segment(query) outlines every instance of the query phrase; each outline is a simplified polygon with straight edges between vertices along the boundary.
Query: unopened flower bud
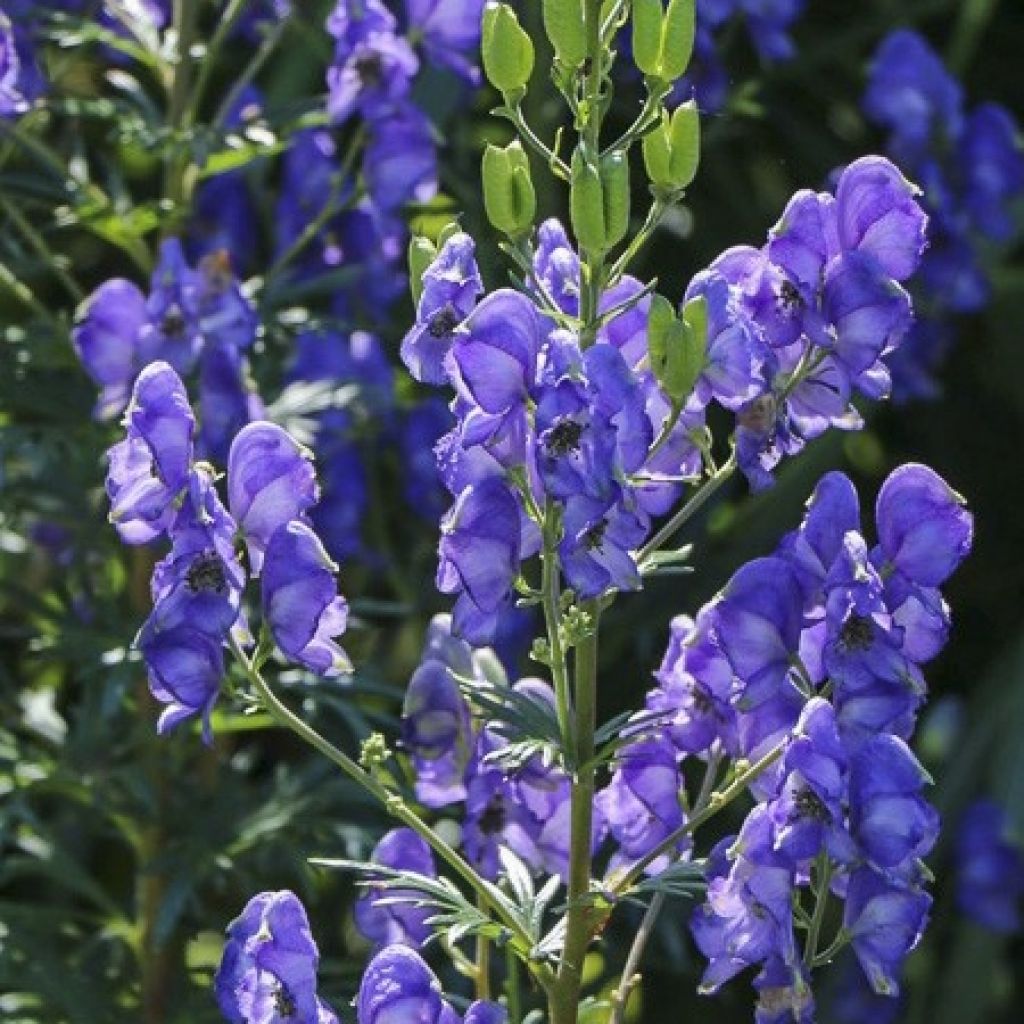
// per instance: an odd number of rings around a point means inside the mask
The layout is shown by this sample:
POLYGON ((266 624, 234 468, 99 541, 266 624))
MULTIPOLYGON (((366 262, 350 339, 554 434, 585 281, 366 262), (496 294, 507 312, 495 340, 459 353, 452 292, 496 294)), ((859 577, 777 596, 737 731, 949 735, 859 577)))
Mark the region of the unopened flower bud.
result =
POLYGON ((536 212, 536 198, 527 155, 518 141, 503 148, 489 144, 483 156, 482 171, 485 209, 489 220, 495 228, 512 237, 520 236, 530 229, 536 212))
POLYGON ((507 3, 488 3, 484 11, 482 31, 482 55, 485 72, 492 85, 504 94, 517 93, 525 88, 531 76, 534 64, 534 46, 529 36, 522 28, 513 9, 507 3))

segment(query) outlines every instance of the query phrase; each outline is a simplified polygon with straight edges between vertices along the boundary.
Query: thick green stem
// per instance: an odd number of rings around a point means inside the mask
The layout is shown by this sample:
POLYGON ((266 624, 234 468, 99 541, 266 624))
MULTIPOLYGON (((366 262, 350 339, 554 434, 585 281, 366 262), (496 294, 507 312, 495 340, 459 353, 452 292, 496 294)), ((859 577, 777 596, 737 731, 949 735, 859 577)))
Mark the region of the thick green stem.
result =
POLYGON ((571 792, 570 856, 565 941, 557 978, 550 1001, 552 1024, 575 1024, 577 1019, 584 960, 595 930, 594 908, 590 897, 591 875, 591 843, 595 786, 594 741, 596 716, 599 610, 596 603, 590 603, 587 610, 593 615, 591 631, 577 645, 574 664, 575 732, 575 770, 571 792))
POLYGON ((171 137, 166 157, 163 196, 173 205, 173 215, 168 221, 176 230, 181 211, 187 199, 189 162, 187 153, 182 152, 183 136, 190 122, 189 102, 194 64, 192 54, 198 20, 198 0, 175 0, 173 8, 173 29, 175 37, 175 54, 169 82, 167 120, 171 137))

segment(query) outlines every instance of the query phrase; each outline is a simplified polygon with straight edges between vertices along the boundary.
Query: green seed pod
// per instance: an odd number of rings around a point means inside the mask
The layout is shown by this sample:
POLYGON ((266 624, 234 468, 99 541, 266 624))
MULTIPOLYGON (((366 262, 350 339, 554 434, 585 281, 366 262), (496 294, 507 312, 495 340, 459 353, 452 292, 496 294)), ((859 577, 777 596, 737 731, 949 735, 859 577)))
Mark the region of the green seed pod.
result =
POLYGON ((706 304, 703 296, 693 300, 684 308, 682 318, 677 318, 673 305, 661 295, 655 295, 652 299, 647 326, 648 352, 651 369, 666 394, 677 408, 685 404, 704 365, 706 353, 706 304))
POLYGON ((586 56, 586 35, 584 23, 584 6, 582 0, 543 0, 543 18, 546 34, 553 47, 557 60, 568 68, 574 69, 583 63, 586 56))
POLYGON ((660 77, 667 81, 674 81, 683 75, 689 65, 693 50, 695 37, 695 12, 696 0, 670 0, 661 30, 659 61, 660 69, 660 77))
POLYGON ((424 273, 435 259, 438 251, 434 244, 427 238, 423 236, 413 236, 409 242, 408 253, 409 281, 414 305, 418 305, 422 292, 422 278, 424 273))
POLYGON ((646 172, 651 184, 658 188, 670 190, 675 188, 672 172, 671 122, 663 110, 661 120, 658 126, 643 137, 642 150, 646 172))
POLYGON ((670 133, 670 156, 671 176, 675 187, 680 189, 688 187, 696 176, 700 155, 700 125, 699 112, 695 101, 691 100, 677 108, 672 115, 670 133))
POLYGON ((617 151, 600 158, 599 169, 602 191, 604 214, 606 247, 611 248, 619 244, 628 233, 630 217, 630 183, 628 157, 625 151, 617 151))
POLYGON ((532 74, 534 63, 534 48, 530 37, 522 28, 513 9, 508 4, 491 2, 484 8, 481 49, 485 72, 492 85, 504 94, 515 93, 525 88, 532 74))
POLYGON ((705 365, 707 357, 708 330, 707 301, 703 296, 699 296, 686 303, 682 311, 682 323, 685 329, 685 341, 680 362, 674 382, 675 386, 679 388, 683 400, 688 397, 705 365))
POLYGON ((605 208, 601 176, 597 164, 584 155, 581 147, 573 155, 571 173, 570 204, 571 223, 580 249, 591 252, 605 252, 609 246, 606 241, 605 208))
POLYGON ((504 148, 488 145, 483 156, 482 174, 485 210, 492 226, 512 237, 518 237, 530 229, 536 212, 536 199, 527 156, 518 141, 504 148))
POLYGON ((659 294, 654 294, 651 300, 647 324, 647 336, 648 356, 651 370, 657 380, 664 386, 666 374, 668 355, 679 326, 673 305, 670 301, 659 294))
POLYGON ((663 21, 664 11, 661 0, 633 0, 632 9, 632 46, 634 62, 646 76, 661 77, 663 21))

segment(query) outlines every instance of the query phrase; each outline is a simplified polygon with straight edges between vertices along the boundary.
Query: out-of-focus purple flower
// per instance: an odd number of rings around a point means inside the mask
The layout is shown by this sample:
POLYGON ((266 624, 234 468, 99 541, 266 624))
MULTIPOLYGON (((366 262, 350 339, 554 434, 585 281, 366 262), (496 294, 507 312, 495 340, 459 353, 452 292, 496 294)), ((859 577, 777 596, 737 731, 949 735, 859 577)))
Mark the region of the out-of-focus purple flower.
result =
POLYGON ((370 124, 370 137, 365 151, 363 170, 370 199, 382 211, 394 211, 410 203, 426 203, 435 196, 438 186, 437 152, 432 128, 428 119, 418 108, 407 102, 389 109, 370 124))
MULTIPOLYGON (((422 945, 432 933, 427 921, 434 913, 433 909, 414 905, 415 895, 412 891, 370 883, 353 908, 355 922, 360 932, 380 949, 391 944, 403 944, 416 948, 422 945), (411 902, 391 902, 405 898, 411 902)), ((372 863, 395 870, 410 871, 429 878, 436 878, 436 866, 429 845, 416 833, 407 827, 390 830, 377 844, 369 857, 372 863)))
POLYGON ((242 913, 227 929, 228 940, 213 984, 220 1010, 231 1024, 337 1024, 337 1016, 316 994, 319 953, 311 933, 305 909, 293 892, 283 891, 261 893, 249 901, 242 913))
POLYGON ((247 362, 237 349, 230 345, 216 344, 205 345, 200 364, 199 384, 200 444, 203 454, 221 465, 227 460, 232 440, 245 425, 264 418, 265 408, 249 377, 247 362))
POLYGON ((262 569, 262 600, 266 622, 280 650, 290 659, 325 677, 351 673, 352 667, 347 655, 333 640, 347 629, 348 605, 344 598, 338 595, 335 576, 337 569, 313 530, 302 521, 293 520, 278 528, 271 536, 264 553, 262 569))
POLYGON ((157 352, 181 374, 190 372, 199 354, 202 343, 202 329, 200 321, 200 306, 202 286, 200 275, 188 266, 181 243, 177 238, 169 238, 161 244, 158 261, 152 275, 151 290, 146 302, 147 320, 141 331, 141 344, 148 351, 157 352))
POLYGON ((475 257, 475 243, 467 234, 459 232, 448 239, 423 275, 421 296, 417 308, 416 323, 402 341, 401 356, 412 377, 421 382, 440 385, 447 381, 448 375, 445 363, 454 338, 462 323, 472 311, 483 288, 475 257))
POLYGON ((311 454, 280 427, 267 421, 250 423, 240 431, 231 445, 228 461, 228 486, 229 508, 245 535, 253 575, 259 575, 265 550, 278 528, 301 517, 318 500, 319 492, 311 454))
POLYGON ((871 869, 866 867, 854 871, 848 883, 843 925, 849 930, 854 951, 873 990, 880 995, 895 996, 899 994, 899 977, 904 960, 920 939, 927 921, 931 898, 917 886, 893 884, 871 869))
POLYGON ((452 415, 443 401, 429 398, 412 407, 403 416, 400 427, 400 441, 404 464, 403 495, 411 510, 420 517, 433 524, 443 515, 446 500, 433 451, 440 438, 452 427, 452 415))
POLYGON ((417 34, 427 56, 433 64, 449 68, 473 86, 478 85, 480 76, 474 60, 480 40, 484 0, 404 0, 410 30, 417 34))
POLYGON ((1017 932, 1021 926, 1021 905, 1024 898, 1024 846, 1009 837, 1005 810, 993 800, 983 797, 971 804, 960 818, 957 829, 957 905, 962 914, 991 931, 1006 934, 1017 932))
POLYGON ((124 541, 130 544, 145 544, 167 529, 174 515, 173 504, 186 486, 193 456, 194 419, 183 384, 171 366, 163 362, 149 364, 138 376, 124 422, 127 429, 127 438, 110 448, 106 488, 111 505, 110 518, 124 541))
POLYGON ((4 12, 0 11, 0 119, 14 118, 26 111, 34 99, 42 92, 43 84, 41 76, 34 65, 34 59, 27 36, 17 30, 4 12))
POLYGON ((134 283, 115 277, 104 283, 88 298, 72 332, 72 341, 85 370, 101 389, 96 408, 96 415, 105 420, 122 411, 127 403, 134 378, 143 363, 144 356, 140 348, 140 334, 147 321, 146 298, 134 283))

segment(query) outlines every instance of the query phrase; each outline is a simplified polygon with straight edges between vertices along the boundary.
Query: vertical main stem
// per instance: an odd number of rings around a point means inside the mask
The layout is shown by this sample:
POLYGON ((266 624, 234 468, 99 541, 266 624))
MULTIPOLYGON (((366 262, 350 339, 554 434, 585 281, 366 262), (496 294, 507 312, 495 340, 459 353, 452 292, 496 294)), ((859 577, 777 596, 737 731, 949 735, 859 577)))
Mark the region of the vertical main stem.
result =
POLYGON ((588 608, 593 616, 592 630, 576 647, 574 673, 576 764, 571 793, 571 838, 565 942, 556 984, 552 990, 551 1007, 552 1024, 573 1024, 577 1021, 584 960, 594 932, 593 911, 590 901, 591 867, 591 843, 595 786, 594 742, 596 715, 599 610, 593 602, 588 608))

